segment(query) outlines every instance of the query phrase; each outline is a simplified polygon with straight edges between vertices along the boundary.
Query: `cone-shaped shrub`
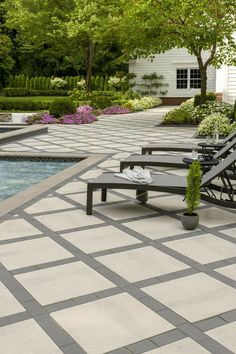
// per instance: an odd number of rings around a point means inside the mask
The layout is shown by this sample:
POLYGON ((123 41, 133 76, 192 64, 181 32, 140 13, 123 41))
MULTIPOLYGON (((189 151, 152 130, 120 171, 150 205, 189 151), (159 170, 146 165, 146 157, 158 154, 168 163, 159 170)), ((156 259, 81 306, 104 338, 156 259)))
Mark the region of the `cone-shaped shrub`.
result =
POLYGON ((186 200, 186 202, 188 209, 189 214, 193 214, 194 210, 199 206, 200 198, 200 188, 201 184, 202 174, 200 163, 199 161, 194 161, 191 165, 188 172, 187 179, 186 200))

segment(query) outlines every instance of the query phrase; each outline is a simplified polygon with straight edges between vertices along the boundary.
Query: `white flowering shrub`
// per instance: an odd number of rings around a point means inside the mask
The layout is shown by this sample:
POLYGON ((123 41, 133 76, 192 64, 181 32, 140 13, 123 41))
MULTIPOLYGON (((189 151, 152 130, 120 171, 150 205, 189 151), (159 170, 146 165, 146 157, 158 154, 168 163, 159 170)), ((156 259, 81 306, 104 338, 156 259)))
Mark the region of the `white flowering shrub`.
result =
POLYGON ((86 85, 86 80, 82 78, 81 80, 77 82, 77 88, 81 90, 85 89, 86 85))
POLYGON ((124 106, 132 111, 141 111, 155 107, 156 107, 162 104, 161 98, 149 96, 145 96, 140 99, 136 99, 130 100, 124 106))
POLYGON ((236 121, 235 121, 231 124, 230 125, 228 131, 229 134, 234 131, 236 130, 236 121))
POLYGON ((54 89, 62 89, 66 87, 67 83, 66 81, 61 78, 56 77, 52 79, 51 80, 51 88, 54 89))
POLYGON ((122 77, 122 78, 114 76, 110 77, 109 77, 108 81, 108 85, 112 88, 117 89, 123 88, 122 87, 126 81, 127 79, 126 77, 122 77))
POLYGON ((212 135, 215 129, 217 128, 219 133, 219 134, 224 136, 228 134, 230 126, 230 121, 228 117, 219 113, 215 113, 208 116, 200 123, 198 127, 198 131, 199 135, 212 135))

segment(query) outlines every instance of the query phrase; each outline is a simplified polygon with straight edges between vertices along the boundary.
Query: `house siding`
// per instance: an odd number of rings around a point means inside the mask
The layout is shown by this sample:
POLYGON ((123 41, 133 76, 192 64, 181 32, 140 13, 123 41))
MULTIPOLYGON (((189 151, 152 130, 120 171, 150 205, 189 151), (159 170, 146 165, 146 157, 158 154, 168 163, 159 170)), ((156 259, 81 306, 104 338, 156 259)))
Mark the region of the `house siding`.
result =
POLYGON ((224 73, 225 77, 224 84, 225 82, 225 85, 223 89, 223 100, 229 103, 234 103, 234 102, 236 98, 236 66, 227 66, 229 67, 225 67, 224 73))
MULTIPOLYGON (((159 75, 163 75, 164 77, 163 83, 167 83, 169 86, 166 88, 168 91, 165 97, 193 97, 195 94, 200 93, 200 89, 176 89, 176 69, 180 69, 189 68, 191 69, 198 68, 198 66, 196 58, 188 53, 186 49, 173 49, 164 53, 156 55, 153 59, 146 59, 142 58, 135 60, 130 61, 129 70, 130 73, 134 73, 137 75, 136 82, 141 84, 142 80, 141 77, 145 74, 150 74, 155 72, 159 75)), ((215 92, 216 82, 216 70, 212 67, 208 67, 208 91, 215 92)), ((208 54, 206 53, 203 58, 207 58, 208 54)), ((138 85, 134 88, 138 89, 138 85)))

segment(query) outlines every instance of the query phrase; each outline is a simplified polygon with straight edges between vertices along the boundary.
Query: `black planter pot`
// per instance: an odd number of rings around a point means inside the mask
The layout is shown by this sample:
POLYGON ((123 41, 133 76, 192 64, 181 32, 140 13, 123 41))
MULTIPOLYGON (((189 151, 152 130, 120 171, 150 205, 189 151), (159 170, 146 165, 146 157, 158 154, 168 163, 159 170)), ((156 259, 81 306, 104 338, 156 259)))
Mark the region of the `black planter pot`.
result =
POLYGON ((192 214, 188 213, 183 213, 181 216, 181 221, 183 225, 186 230, 193 230, 198 226, 199 222, 199 215, 195 213, 192 214))

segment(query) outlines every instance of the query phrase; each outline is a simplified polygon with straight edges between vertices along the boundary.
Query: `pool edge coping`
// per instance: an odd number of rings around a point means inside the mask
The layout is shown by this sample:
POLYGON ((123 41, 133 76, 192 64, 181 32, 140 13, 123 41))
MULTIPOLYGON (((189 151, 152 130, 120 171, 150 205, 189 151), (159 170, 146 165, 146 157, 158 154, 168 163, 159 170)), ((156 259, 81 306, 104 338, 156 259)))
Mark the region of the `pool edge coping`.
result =
MULTIPOLYGON (((20 207, 34 199, 53 189, 58 188, 60 184, 69 180, 78 174, 82 172, 90 167, 96 166, 100 161, 104 160, 110 154, 91 154, 93 155, 85 154, 73 154, 74 158, 80 159, 80 161, 58 173, 45 179, 29 188, 20 192, 15 195, 4 200, 0 204, 0 218, 1 218, 12 212, 16 209, 20 207)), ((56 159, 61 157, 66 158, 72 157, 71 154, 61 154, 59 155, 51 153, 46 154, 56 159)), ((30 153, 26 154, 20 153, 25 157, 35 155, 39 155, 35 157, 42 157, 42 153, 36 154, 32 154, 30 153)), ((9 157, 10 153, 6 153, 9 157)), ((13 152, 10 156, 14 156, 13 152)))
MULTIPOLYGON (((18 124, 18 126, 17 129, 10 132, 2 133, 0 137, 0 145, 10 142, 18 140, 37 135, 44 134, 48 133, 48 126, 45 125, 43 126, 36 125, 32 126, 28 126, 20 128, 18 124)), ((14 127, 14 124, 9 124, 6 126, 10 126, 14 127)))

